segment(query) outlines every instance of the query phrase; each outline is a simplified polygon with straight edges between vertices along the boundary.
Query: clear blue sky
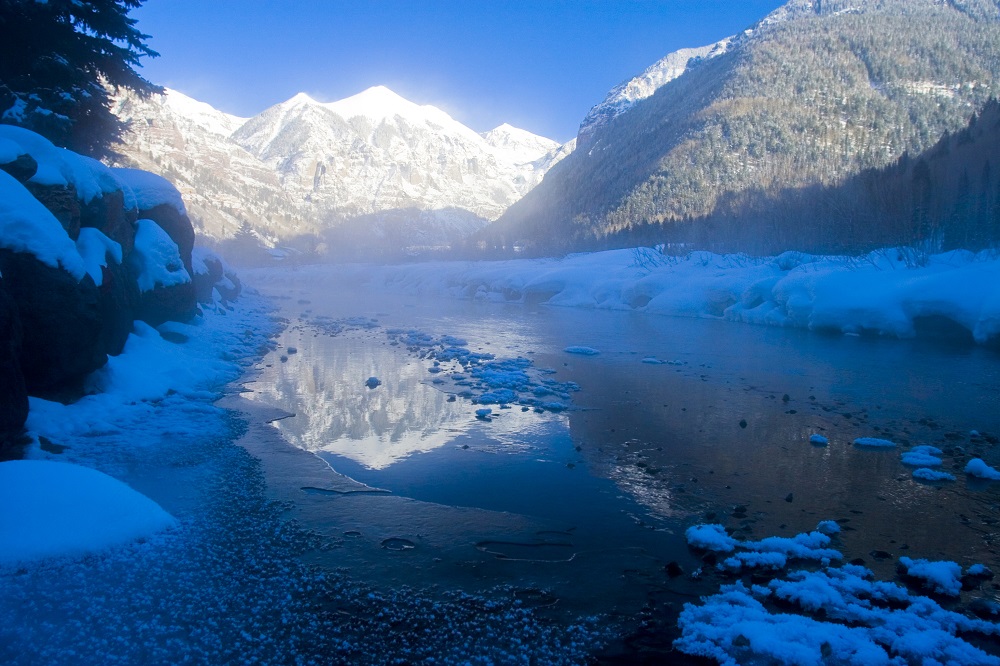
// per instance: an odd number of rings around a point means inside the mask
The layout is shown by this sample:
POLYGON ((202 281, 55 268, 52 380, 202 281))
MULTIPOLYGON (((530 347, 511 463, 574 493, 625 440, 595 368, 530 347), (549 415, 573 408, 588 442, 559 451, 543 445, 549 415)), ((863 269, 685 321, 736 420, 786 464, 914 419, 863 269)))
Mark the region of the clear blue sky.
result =
POLYGON ((506 122, 563 142, 573 137, 581 118, 612 88, 675 49, 709 44, 744 29, 784 2, 778 0, 174 0, 150 0, 133 14, 161 57, 144 60, 143 74, 155 83, 171 87, 232 114, 251 116, 302 91, 321 101, 335 101, 375 85, 384 85, 416 103, 437 105, 458 120, 480 132, 506 122))

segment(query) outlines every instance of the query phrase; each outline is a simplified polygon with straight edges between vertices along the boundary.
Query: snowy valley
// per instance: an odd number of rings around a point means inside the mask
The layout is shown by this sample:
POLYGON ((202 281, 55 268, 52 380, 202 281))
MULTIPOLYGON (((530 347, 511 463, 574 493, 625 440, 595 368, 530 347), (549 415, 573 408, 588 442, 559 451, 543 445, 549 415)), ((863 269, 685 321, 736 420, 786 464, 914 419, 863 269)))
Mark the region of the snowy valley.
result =
MULTIPOLYGON (((415 104, 382 85, 330 103, 301 92, 250 117, 233 116, 176 91, 123 84, 34 91, 37 70, 16 81, 0 69, 0 664, 415 664, 467 666, 775 665, 1000 666, 1000 113, 1000 4, 992 0, 791 0, 740 31, 720 30, 697 47, 674 50, 592 102, 575 139, 562 144, 505 123, 479 133, 435 106, 415 104), (115 152, 91 157, 46 133, 74 100, 100 97, 124 131, 115 152)), ((103 4, 77 0, 0 8, 0 24, 35 13, 72 32, 62 13, 103 4)), ((544 29, 544 48, 522 48, 535 67, 562 34, 544 29)), ((117 44, 143 45, 143 34, 124 30, 117 44)), ((65 48, 32 61, 58 67, 65 48)), ((583 66, 564 73, 564 83, 589 74, 583 66)), ((199 5, 198 20, 225 7, 199 5)))

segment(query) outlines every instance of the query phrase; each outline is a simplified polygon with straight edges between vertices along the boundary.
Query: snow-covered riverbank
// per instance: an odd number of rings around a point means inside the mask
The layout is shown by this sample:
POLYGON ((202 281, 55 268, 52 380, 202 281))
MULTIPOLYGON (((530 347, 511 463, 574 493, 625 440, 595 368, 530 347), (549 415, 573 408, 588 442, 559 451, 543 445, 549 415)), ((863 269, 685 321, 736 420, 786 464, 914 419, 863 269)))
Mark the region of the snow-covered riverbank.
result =
POLYGON ((94 392, 69 406, 32 398, 28 428, 33 440, 25 462, 2 465, 49 464, 60 470, 75 469, 74 483, 45 490, 66 478, 46 470, 32 476, 38 496, 56 498, 49 506, 10 512, 0 523, 4 557, 0 561, 0 624, 5 627, 0 653, 2 663, 342 663, 373 664, 434 659, 440 663, 576 663, 601 645, 607 633, 586 622, 567 626, 541 621, 506 588, 482 596, 452 589, 430 595, 390 588, 340 572, 318 570, 303 563, 303 554, 337 547, 335 541, 303 529, 287 518, 287 505, 270 499, 267 474, 258 460, 234 442, 247 429, 250 416, 215 406, 218 397, 241 390, 238 382, 271 346, 270 336, 279 326, 264 299, 244 296, 232 309, 214 309, 190 325, 166 324, 156 330, 139 324, 124 353, 88 380, 94 392), (80 531, 70 540, 51 538, 65 526, 65 511, 96 524, 116 522, 105 506, 72 502, 124 486, 129 486, 110 504, 143 505, 127 530, 80 531), (16 553, 13 534, 22 533, 30 520, 33 536, 16 553), (148 520, 169 513, 170 520, 148 520))
POLYGON ((319 276, 335 270, 336 275, 390 286, 423 296, 444 295, 481 300, 539 302, 557 306, 629 310, 666 315, 725 318, 736 321, 842 332, 852 334, 868 333, 907 338, 949 322, 956 332, 980 343, 1000 340, 1000 262, 995 253, 957 251, 924 257, 909 249, 886 249, 861 257, 823 257, 794 252, 766 258, 696 252, 684 257, 669 257, 647 248, 571 255, 564 258, 476 262, 438 262, 377 267, 347 267, 311 266, 298 269, 302 274, 319 276))

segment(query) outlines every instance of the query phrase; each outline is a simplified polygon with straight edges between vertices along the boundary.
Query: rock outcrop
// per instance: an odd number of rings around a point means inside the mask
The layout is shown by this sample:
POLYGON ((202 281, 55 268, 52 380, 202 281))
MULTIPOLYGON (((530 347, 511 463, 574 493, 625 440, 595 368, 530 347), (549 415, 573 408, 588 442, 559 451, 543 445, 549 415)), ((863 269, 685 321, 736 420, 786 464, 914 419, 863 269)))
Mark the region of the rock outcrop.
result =
POLYGON ((22 128, 0 125, 0 446, 17 438, 28 414, 28 394, 50 397, 73 395, 87 375, 105 364, 109 355, 121 354, 136 319, 155 326, 169 320, 186 321, 198 313, 197 291, 202 302, 228 301, 239 294, 239 283, 216 255, 203 252, 193 261, 194 231, 178 192, 165 180, 148 172, 110 168, 94 160, 55 147, 43 138, 22 128), (191 278, 200 272, 197 285, 191 278))

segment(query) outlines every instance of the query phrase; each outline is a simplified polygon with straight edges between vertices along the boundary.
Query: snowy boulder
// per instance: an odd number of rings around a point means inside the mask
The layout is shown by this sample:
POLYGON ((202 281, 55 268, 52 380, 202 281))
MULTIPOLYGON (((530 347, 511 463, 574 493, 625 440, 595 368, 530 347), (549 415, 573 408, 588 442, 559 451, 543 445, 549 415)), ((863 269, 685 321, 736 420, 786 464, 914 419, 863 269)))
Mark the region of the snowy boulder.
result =
POLYGON ((137 223, 137 231, 133 251, 128 260, 128 265, 135 275, 140 295, 138 318, 155 327, 168 320, 185 321, 193 317, 197 310, 194 287, 190 276, 182 261, 180 250, 174 241, 154 220, 140 219, 137 223))
POLYGON ((137 219, 137 210, 133 207, 129 207, 128 201, 131 197, 131 193, 124 190, 118 190, 93 199, 80 207, 80 222, 81 228, 92 228, 96 229, 121 246, 124 257, 128 257, 132 250, 135 233, 135 223, 137 219))
POLYGON ((14 163, 21 158, 21 168, 8 172, 35 196, 38 201, 52 212, 74 241, 77 236, 86 206, 95 200, 114 193, 120 193, 124 208, 134 208, 134 200, 130 191, 107 166, 98 161, 55 146, 42 136, 23 128, 0 124, 0 162, 14 163), (23 156, 29 157, 34 163, 34 172, 24 179, 32 165, 23 156))
POLYGON ((0 169, 10 175, 20 183, 24 183, 34 176, 38 168, 38 164, 36 160, 26 153, 7 155, 6 156, 0 148, 0 169))
POLYGON ((130 189, 135 199, 139 219, 153 220, 171 239, 177 246, 185 269, 192 274, 192 254, 195 236, 193 226, 188 216, 181 196, 177 189, 165 178, 143 170, 119 168, 113 170, 114 174, 130 189))
POLYGON ((20 321, 16 306, 3 287, 4 281, 0 277, 0 377, 5 378, 0 383, 0 450, 21 431, 28 414, 28 398, 20 363, 22 336, 20 321))
POLYGON ((140 294, 135 277, 123 260, 123 251, 120 245, 106 236, 97 229, 88 227, 82 229, 76 245, 87 267, 87 271, 98 287, 100 315, 103 323, 102 334, 102 351, 113 356, 121 353, 133 326, 140 303, 140 294))
POLYGON ((90 468, 64 463, 30 460, 0 462, 0 505, 18 510, 0 512, 0 565, 8 565, 61 556, 75 556, 96 552, 159 532, 176 524, 176 520, 153 501, 120 481, 90 468))
POLYGON ((50 211, 63 227, 71 240, 76 240, 81 226, 81 206, 75 189, 71 186, 47 185, 39 185, 28 181, 24 186, 37 201, 50 211))
POLYGON ((242 288, 241 282, 234 271, 230 269, 223 259, 209 249, 201 247, 195 247, 192 253, 192 276, 196 297, 199 303, 214 303, 216 291, 219 298, 224 302, 235 300, 241 292, 242 288))

